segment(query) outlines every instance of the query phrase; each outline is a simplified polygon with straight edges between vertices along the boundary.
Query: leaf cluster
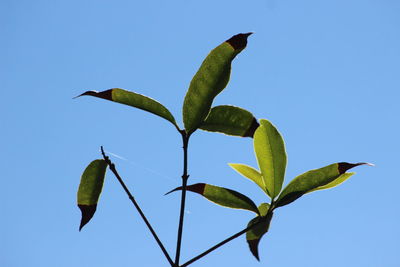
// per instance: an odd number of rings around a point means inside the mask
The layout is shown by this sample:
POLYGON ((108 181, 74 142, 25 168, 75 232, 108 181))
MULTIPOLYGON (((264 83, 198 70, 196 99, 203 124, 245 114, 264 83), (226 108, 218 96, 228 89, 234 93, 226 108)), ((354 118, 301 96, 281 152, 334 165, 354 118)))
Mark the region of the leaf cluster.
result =
MULTIPOLYGON (((191 135, 198 129, 235 136, 253 138, 253 147, 258 167, 253 167, 235 162, 228 165, 240 174, 255 183, 266 195, 266 200, 257 206, 250 197, 231 189, 204 183, 186 185, 188 175, 183 176, 186 181, 180 186, 168 192, 187 191, 194 192, 219 205, 230 208, 247 210, 255 213, 255 217, 247 223, 246 234, 246 239, 252 254, 259 260, 258 245, 261 239, 268 231, 275 210, 293 202, 305 194, 334 187, 344 182, 354 174, 346 172, 351 168, 368 163, 354 163, 338 162, 300 174, 292 180, 282 189, 285 177, 287 158, 284 140, 277 128, 267 119, 257 120, 252 113, 239 107, 227 105, 212 106, 214 99, 228 84, 233 60, 247 46, 247 39, 252 33, 245 33, 236 35, 214 48, 204 60, 191 82, 185 97, 182 108, 184 129, 180 128, 171 112, 163 105, 157 101, 144 95, 118 88, 109 89, 101 92, 91 91, 85 92, 79 96, 88 95, 123 104, 152 113, 170 122, 182 136, 186 147, 191 135)), ((78 193, 78 205, 82 212, 82 217, 80 229, 89 222, 95 212, 103 185, 107 164, 104 159, 98 159, 90 163, 82 175, 78 193)))

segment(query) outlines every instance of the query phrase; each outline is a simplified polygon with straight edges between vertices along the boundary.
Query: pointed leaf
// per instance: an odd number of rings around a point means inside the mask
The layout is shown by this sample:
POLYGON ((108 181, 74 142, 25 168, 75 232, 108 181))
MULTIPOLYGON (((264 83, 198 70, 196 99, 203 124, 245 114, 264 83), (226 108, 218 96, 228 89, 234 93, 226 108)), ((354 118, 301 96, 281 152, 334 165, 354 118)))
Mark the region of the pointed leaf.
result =
POLYGON ((230 163, 231 164, 227 164, 240 174, 245 177, 251 180, 257 184, 262 190, 268 194, 266 190, 266 187, 263 179, 261 173, 257 170, 247 165, 242 164, 238 164, 230 163))
POLYGON ((285 171, 287 160, 284 142, 282 137, 278 131, 268 120, 262 119, 260 122, 260 126, 256 131, 254 137, 254 147, 257 160, 260 169, 266 186, 266 189, 272 199, 274 199, 279 193, 282 187, 285 174, 285 171))
POLYGON ((294 201, 303 195, 310 192, 321 189, 326 189, 334 186, 338 184, 351 176, 353 174, 347 174, 343 176, 346 172, 348 170, 356 166, 368 164, 369 163, 351 163, 342 162, 329 165, 322 168, 311 170, 298 176, 289 183, 284 189, 278 198, 276 202, 276 207, 280 207, 288 204, 294 201))
POLYGON ((144 110, 159 116, 171 122, 174 126, 178 128, 175 120, 173 116, 167 108, 160 103, 153 99, 143 95, 132 92, 122 89, 117 88, 113 88, 105 91, 100 92, 92 91, 88 91, 78 96, 78 97, 86 95, 97 97, 119 103, 127 105, 144 110))
POLYGON ((227 85, 230 77, 231 67, 232 60, 247 46, 247 38, 252 33, 247 33, 245 34, 239 34, 234 36, 220 45, 213 49, 205 59, 191 81, 189 88, 184 100, 183 109, 183 119, 185 127, 187 133, 193 133, 203 122, 210 111, 211 106, 214 99, 227 85))
POLYGON ((259 256, 258 247, 260 241, 264 234, 268 232, 271 220, 272 220, 273 213, 272 211, 268 213, 267 213, 269 208, 269 204, 265 203, 263 203, 259 208, 262 217, 258 216, 254 218, 248 223, 248 227, 257 223, 257 225, 252 228, 248 231, 246 233, 246 239, 249 246, 249 248, 251 252, 257 260, 259 260, 259 256))
POLYGON ((229 135, 245 137, 253 137, 255 131, 259 125, 255 117, 251 113, 246 110, 242 109, 238 107, 226 105, 220 105, 212 108, 209 114, 206 119, 200 127, 200 129, 213 132, 218 132, 223 133, 229 135))
MULTIPOLYGON (((243 209, 247 210, 252 211, 258 214, 259 212, 257 207, 251 199, 244 195, 236 191, 225 188, 203 183, 199 183, 187 186, 187 190, 193 192, 197 193, 203 196, 212 202, 225 207, 237 209, 243 209)), ((166 194, 168 194, 175 191, 182 190, 182 187, 177 187, 166 194)))
POLYGON ((82 213, 82 217, 79 229, 80 231, 84 225, 88 223, 93 216, 96 210, 98 201, 101 193, 104 181, 107 164, 104 160, 100 159, 91 162, 84 171, 82 175, 77 195, 77 200, 78 206, 82 213))

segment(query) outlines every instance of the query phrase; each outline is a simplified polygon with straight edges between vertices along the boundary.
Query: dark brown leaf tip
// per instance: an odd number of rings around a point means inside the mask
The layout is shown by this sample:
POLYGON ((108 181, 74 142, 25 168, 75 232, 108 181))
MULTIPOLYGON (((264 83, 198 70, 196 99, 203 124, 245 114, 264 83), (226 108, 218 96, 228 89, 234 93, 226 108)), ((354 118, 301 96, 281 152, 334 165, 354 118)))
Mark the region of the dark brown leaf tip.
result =
POLYGON ((244 133, 243 137, 249 137, 253 138, 255 132, 259 126, 259 124, 255 118, 253 118, 253 120, 250 126, 246 132, 244 133))
MULTIPOLYGON (((185 188, 189 191, 190 191, 203 195, 205 188, 206 184, 202 183, 198 183, 196 184, 190 185, 185 188)), ((179 190, 182 190, 182 187, 180 186, 170 191, 165 194, 166 195, 179 190)))
POLYGON ((93 91, 87 91, 80 95, 76 97, 73 98, 75 98, 87 95, 102 98, 108 100, 112 100, 112 90, 114 89, 109 89, 101 92, 93 91))
POLYGON ((94 214, 97 208, 97 205, 78 205, 79 209, 81 210, 82 216, 80 225, 79 230, 79 231, 90 221, 94 214))
POLYGON ((203 195, 204 193, 206 184, 204 183, 198 183, 196 184, 192 184, 194 185, 187 186, 187 190, 203 195))
POLYGON ((247 37, 254 33, 250 32, 248 33, 242 33, 235 35, 226 41, 228 43, 236 50, 241 50, 245 48, 247 44, 247 37))
POLYGON ((364 162, 360 163, 353 163, 342 162, 338 163, 338 168, 339 174, 343 174, 344 173, 348 170, 357 166, 363 165, 374 166, 373 164, 364 162))
POLYGON ((249 246, 249 248, 254 257, 259 261, 260 261, 258 249, 258 245, 260 241, 260 239, 255 239, 253 240, 249 240, 247 241, 249 246))

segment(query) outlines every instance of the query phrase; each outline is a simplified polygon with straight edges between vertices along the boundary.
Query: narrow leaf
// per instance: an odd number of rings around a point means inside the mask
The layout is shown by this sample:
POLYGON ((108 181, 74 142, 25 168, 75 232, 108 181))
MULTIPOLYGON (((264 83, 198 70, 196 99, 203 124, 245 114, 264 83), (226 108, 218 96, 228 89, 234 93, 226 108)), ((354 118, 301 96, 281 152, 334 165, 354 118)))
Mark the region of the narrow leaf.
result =
POLYGON ((209 114, 206 119, 200 127, 200 129, 213 132, 218 132, 223 133, 229 135, 245 137, 253 137, 255 131, 259 125, 255 117, 248 111, 238 107, 226 105, 220 105, 212 108, 209 114))
POLYGON ((341 162, 329 165, 322 168, 311 170, 298 176, 289 183, 284 189, 278 198, 276 202, 276 206, 279 207, 289 204, 305 194, 316 190, 325 189, 335 186, 339 184, 354 174, 350 173, 346 173, 346 171, 354 167, 361 165, 370 165, 367 163, 351 163, 341 162))
POLYGON ((260 121, 260 126, 256 131, 254 137, 254 147, 257 160, 260 169, 266 186, 266 190, 271 198, 273 199, 280 193, 284 179, 287 160, 284 142, 282 137, 276 128, 267 120, 264 119, 260 121))
POLYGON ((231 164, 227 164, 240 174, 245 177, 251 180, 257 184, 263 191, 267 193, 265 184, 261 174, 259 171, 247 165, 242 164, 238 164, 230 163, 231 164))
MULTIPOLYGON (((225 188, 203 183, 198 183, 191 185, 187 186, 187 190, 193 192, 197 193, 203 196, 210 201, 222 206, 230 208, 239 209, 243 209, 247 210, 252 211, 258 214, 259 212, 257 207, 251 199, 244 195, 236 191, 225 188)), ((182 187, 177 187, 166 194, 171 193, 175 191, 182 190, 182 187)))
POLYGON ((247 33, 245 34, 239 34, 234 36, 220 45, 213 49, 205 59, 191 81, 189 88, 184 100, 183 109, 183 119, 185 127, 187 133, 192 133, 201 125, 206 118, 210 110, 214 98, 227 86, 230 76, 232 60, 247 46, 247 38, 252 33, 247 33))
POLYGON ((257 225, 252 228, 248 231, 246 233, 246 239, 249 246, 249 248, 251 252, 257 260, 259 260, 259 256, 258 247, 260 241, 263 236, 268 232, 271 220, 272 220, 273 212, 267 213, 269 209, 269 204, 265 203, 262 203, 259 208, 261 215, 254 218, 248 223, 248 227, 249 227, 257 223, 257 225))
POLYGON ((99 159, 93 161, 87 166, 82 175, 77 195, 77 202, 82 214, 79 230, 81 230, 84 225, 88 223, 93 216, 96 210, 98 201, 101 193, 104 181, 107 164, 103 159, 99 159))
POLYGON ((113 88, 105 91, 100 92, 92 91, 88 91, 78 96, 78 97, 86 95, 92 96, 104 99, 123 104, 127 105, 144 110, 159 116, 167 120, 173 124, 177 129, 178 127, 175 120, 173 116, 167 108, 160 103, 153 99, 143 95, 132 92, 122 89, 117 88, 113 88))

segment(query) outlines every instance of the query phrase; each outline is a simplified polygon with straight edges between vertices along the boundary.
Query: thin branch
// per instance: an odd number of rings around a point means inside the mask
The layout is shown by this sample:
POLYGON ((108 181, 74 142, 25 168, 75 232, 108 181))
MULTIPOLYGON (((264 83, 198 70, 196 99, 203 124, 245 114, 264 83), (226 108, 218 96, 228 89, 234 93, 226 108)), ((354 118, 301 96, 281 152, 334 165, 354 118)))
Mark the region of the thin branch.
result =
MULTIPOLYGON (((203 257, 227 243, 246 233, 248 231, 259 224, 265 220, 262 219, 257 222, 249 226, 233 235, 215 245, 214 246, 195 257, 188 261, 182 265, 179 266, 181 267, 185 267, 189 265, 203 257)), ((263 216, 265 217, 261 217, 266 219, 269 216, 263 216)))
POLYGON ((183 169, 182 182, 182 186, 181 203, 179 220, 178 233, 176 250, 175 265, 179 267, 180 254, 181 250, 182 238, 183 228, 184 218, 184 214, 186 198, 186 193, 187 181, 189 177, 188 172, 188 144, 190 135, 188 135, 184 130, 180 131, 180 132, 182 136, 183 145, 184 159, 183 169))
POLYGON ((114 164, 111 161, 108 156, 106 156, 102 146, 101 147, 101 152, 103 156, 104 159, 108 165, 110 170, 112 171, 128 196, 131 201, 134 205, 137 210, 158 244, 164 254, 164 255, 172 267, 178 266, 173 263, 173 262, 171 258, 151 225, 147 219, 143 212, 134 198, 118 173, 116 169, 114 164))

